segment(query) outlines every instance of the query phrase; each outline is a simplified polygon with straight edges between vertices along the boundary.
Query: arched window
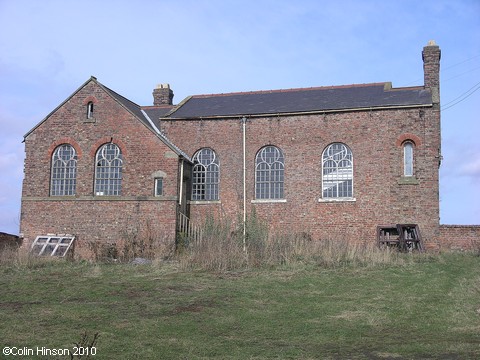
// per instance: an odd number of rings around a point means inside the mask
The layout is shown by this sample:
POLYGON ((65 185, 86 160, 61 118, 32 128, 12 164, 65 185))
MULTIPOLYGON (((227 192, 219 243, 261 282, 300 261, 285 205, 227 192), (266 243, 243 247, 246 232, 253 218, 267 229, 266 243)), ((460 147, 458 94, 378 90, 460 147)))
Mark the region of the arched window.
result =
POLYGON ((87 107, 87 119, 91 119, 93 118, 94 108, 94 103, 92 102, 88 102, 87 107))
POLYGON ((324 150, 322 158, 322 172, 323 176, 322 181, 322 188, 323 198, 353 198, 353 156, 349 147, 342 143, 332 143, 324 150))
POLYGON ((266 146, 257 153, 255 163, 255 195, 256 199, 284 199, 284 156, 281 150, 274 146, 266 146))
POLYGON ((122 175, 122 169, 123 163, 121 151, 119 147, 111 142, 100 147, 96 154, 95 181, 95 194, 101 196, 110 196, 121 195, 122 175))
POLYGON ((195 153, 193 157, 194 166, 193 169, 192 192, 192 200, 203 200, 207 201, 219 199, 219 162, 217 157, 215 151, 209 148, 203 148, 195 153))
POLYGON ((50 192, 51 196, 64 196, 75 195, 76 191, 76 175, 77 155, 74 147, 68 144, 64 144, 57 147, 53 153, 52 158, 51 183, 50 192))
POLYGON ((413 153, 414 147, 412 142, 408 141, 407 141, 403 143, 404 161, 404 176, 413 176, 413 153))

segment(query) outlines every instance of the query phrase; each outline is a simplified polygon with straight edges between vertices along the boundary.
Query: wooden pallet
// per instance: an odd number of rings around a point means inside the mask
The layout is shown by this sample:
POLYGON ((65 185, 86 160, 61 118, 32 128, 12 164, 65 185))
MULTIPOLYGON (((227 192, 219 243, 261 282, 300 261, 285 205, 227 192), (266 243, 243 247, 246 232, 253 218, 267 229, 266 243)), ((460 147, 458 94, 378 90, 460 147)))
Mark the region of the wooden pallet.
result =
POLYGON ((395 247, 404 252, 416 250, 424 252, 424 247, 419 228, 417 224, 397 224, 395 225, 383 225, 377 226, 377 243, 380 248, 395 247))

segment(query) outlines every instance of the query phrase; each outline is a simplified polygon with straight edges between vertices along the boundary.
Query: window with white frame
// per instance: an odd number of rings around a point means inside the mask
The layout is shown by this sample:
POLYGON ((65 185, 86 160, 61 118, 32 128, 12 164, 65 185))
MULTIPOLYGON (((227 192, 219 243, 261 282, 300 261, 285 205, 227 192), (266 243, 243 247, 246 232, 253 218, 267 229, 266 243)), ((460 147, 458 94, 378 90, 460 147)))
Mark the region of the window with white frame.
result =
POLYGON ((122 179, 122 173, 123 161, 121 151, 119 147, 111 142, 100 147, 96 154, 95 181, 95 195, 100 196, 114 196, 121 195, 122 179))
POLYGON ((408 141, 407 141, 403 144, 404 162, 404 176, 408 177, 413 176, 413 155, 414 147, 412 142, 408 141))
POLYGON ((48 236, 37 236, 32 245, 31 250, 31 254, 39 256, 51 256, 64 257, 68 252, 71 248, 75 238, 75 236, 69 235, 52 236, 46 235, 48 236))
POLYGON ((159 178, 155 178, 154 183, 154 195, 157 196, 162 196, 163 194, 163 178, 161 177, 157 177, 159 178))
POLYGON ((324 199, 347 198, 353 198, 353 157, 352 152, 348 146, 342 143, 332 143, 324 150, 322 158, 322 193, 324 199))
POLYGON ((255 161, 255 195, 256 199, 284 199, 284 170, 285 166, 284 161, 284 155, 280 149, 274 146, 265 146, 257 153, 255 161))
POLYGON ((71 196, 76 194, 76 179, 77 155, 74 147, 69 144, 64 144, 57 147, 53 153, 52 158, 51 178, 50 195, 53 196, 71 196))
POLYGON ((213 201, 219 199, 219 161, 215 151, 209 148, 203 148, 195 153, 193 157, 194 167, 193 165, 192 195, 191 199, 195 201, 213 201))

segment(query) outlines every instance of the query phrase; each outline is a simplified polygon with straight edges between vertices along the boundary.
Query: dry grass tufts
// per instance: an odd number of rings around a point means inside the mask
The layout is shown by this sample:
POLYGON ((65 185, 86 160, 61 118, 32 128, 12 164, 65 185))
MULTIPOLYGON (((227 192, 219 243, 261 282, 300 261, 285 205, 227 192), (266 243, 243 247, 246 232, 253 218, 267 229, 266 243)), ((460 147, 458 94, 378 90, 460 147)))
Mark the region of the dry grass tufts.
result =
POLYGON ((130 224, 121 233, 121 238, 115 242, 89 241, 87 245, 92 257, 95 262, 129 262, 136 258, 142 258, 151 260, 156 259, 164 259, 172 257, 175 250, 175 246, 169 238, 160 233, 156 232, 148 221, 142 224, 138 222, 130 224))
POLYGON ((0 265, 7 266, 11 268, 34 268, 41 267, 45 265, 50 262, 59 260, 59 258, 49 257, 41 257, 30 254, 30 249, 24 246, 17 248, 9 248, 3 249, 0 253, 0 265))
POLYGON ((243 230, 233 228, 230 223, 215 222, 212 217, 208 218, 202 229, 202 238, 198 240, 182 239, 183 246, 177 257, 183 269, 192 269, 196 268, 221 272, 225 271, 250 268, 261 268, 300 263, 306 263, 328 268, 351 265, 359 266, 403 264, 406 258, 393 249, 379 249, 374 242, 370 243, 352 243, 339 239, 313 240, 307 232, 287 234, 281 233, 270 234, 267 226, 257 218, 254 212, 246 223, 246 236, 243 238, 243 230))

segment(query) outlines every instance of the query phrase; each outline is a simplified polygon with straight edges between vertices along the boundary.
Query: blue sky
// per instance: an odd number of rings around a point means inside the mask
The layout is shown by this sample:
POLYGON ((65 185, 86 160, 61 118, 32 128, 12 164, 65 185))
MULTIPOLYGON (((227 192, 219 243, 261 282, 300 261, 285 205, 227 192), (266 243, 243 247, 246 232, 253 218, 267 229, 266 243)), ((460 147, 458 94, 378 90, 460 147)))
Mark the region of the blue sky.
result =
POLYGON ((441 224, 480 224, 480 27, 480 0, 378 0, 297 0, 293 1, 273 0, 170 0, 146 1, 0 0, 0 232, 18 233, 24 156, 23 135, 68 97, 93 74, 102 83, 142 106, 152 104, 152 91, 157 83, 170 83, 177 103, 189 95, 196 94, 365 83, 391 81, 394 87, 423 85, 422 48, 433 38, 441 48, 442 153, 444 158, 440 172, 441 224))

